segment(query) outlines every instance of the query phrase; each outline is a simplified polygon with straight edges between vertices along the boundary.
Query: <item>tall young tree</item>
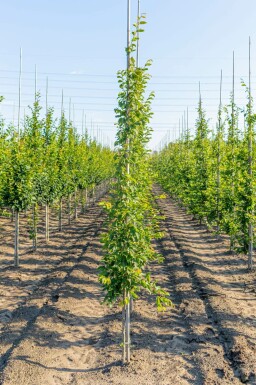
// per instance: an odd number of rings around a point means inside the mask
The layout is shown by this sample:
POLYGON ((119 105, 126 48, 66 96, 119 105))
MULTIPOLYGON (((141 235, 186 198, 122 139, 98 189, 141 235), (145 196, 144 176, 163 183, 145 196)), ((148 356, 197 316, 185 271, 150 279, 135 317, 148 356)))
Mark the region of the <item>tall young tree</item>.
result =
POLYGON ((193 152, 194 166, 191 170, 190 193, 190 200, 189 205, 192 213, 202 221, 202 219, 206 218, 208 214, 206 202, 207 200, 206 196, 207 194, 208 169, 209 149, 209 143, 208 136, 209 130, 205 112, 202 105, 201 92, 199 97, 198 112, 198 117, 196 121, 196 131, 195 138, 193 144, 193 152))
POLYGON ((129 65, 127 70, 118 71, 118 79, 120 90, 118 97, 118 107, 115 111, 118 122, 118 130, 116 142, 116 156, 115 182, 113 188, 113 198, 104 205, 108 210, 108 232, 103 238, 105 254, 102 261, 99 278, 106 293, 105 302, 112 303, 118 300, 123 306, 124 321, 123 326, 123 363, 130 363, 130 310, 131 298, 136 299, 143 288, 149 292, 157 295, 157 305, 160 310, 171 303, 166 292, 159 287, 148 271, 148 263, 154 260, 161 260, 161 258, 154 250, 151 243, 152 239, 160 236, 157 213, 152 204, 151 188, 152 184, 149 166, 149 152, 146 147, 151 135, 151 130, 149 123, 152 116, 151 103, 154 96, 152 92, 146 97, 146 87, 151 75, 147 74, 152 61, 148 61, 143 67, 137 67, 135 58, 131 55, 136 52, 136 45, 138 37, 138 32, 143 32, 142 27, 145 22, 143 17, 138 19, 138 21, 132 34, 131 44, 127 47, 127 53, 129 60, 129 65))

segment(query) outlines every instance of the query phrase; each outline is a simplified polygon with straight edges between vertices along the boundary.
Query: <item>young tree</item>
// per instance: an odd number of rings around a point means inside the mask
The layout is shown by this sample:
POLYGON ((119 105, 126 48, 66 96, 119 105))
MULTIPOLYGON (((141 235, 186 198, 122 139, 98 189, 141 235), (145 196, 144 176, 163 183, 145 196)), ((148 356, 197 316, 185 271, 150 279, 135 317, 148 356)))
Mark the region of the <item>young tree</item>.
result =
POLYGON ((116 159, 115 180, 111 201, 104 204, 108 211, 108 232, 103 238, 105 254, 102 261, 99 278, 106 293, 105 300, 109 304, 118 301, 123 305, 124 320, 123 325, 123 363, 130 363, 130 311, 131 299, 137 299, 142 288, 157 295, 157 307, 162 310, 171 303, 166 292, 159 287, 156 281, 152 279, 148 270, 149 262, 162 259, 154 250, 151 243, 152 239, 160 236, 157 213, 152 204, 151 188, 152 184, 149 166, 149 152, 146 147, 151 135, 151 130, 149 123, 152 116, 151 103, 154 96, 152 92, 146 97, 146 88, 150 76, 148 72, 151 61, 147 62, 144 67, 137 68, 135 59, 130 55, 136 52, 136 45, 138 33, 143 31, 141 26, 145 23, 144 18, 139 18, 132 35, 131 43, 127 49, 129 65, 127 70, 118 71, 118 79, 120 90, 118 97, 118 108, 115 109, 118 129, 116 144, 116 159))
POLYGON ((209 131, 208 124, 202 104, 201 93, 200 95, 198 107, 198 117, 196 121, 196 133, 195 138, 193 144, 193 152, 194 166, 191 170, 190 191, 190 199, 189 206, 191 211, 195 216, 199 218, 200 222, 205 218, 206 218, 208 213, 207 208, 207 192, 208 172, 209 150, 209 144, 208 135, 209 131))
POLYGON ((18 138, 17 133, 14 131, 8 143, 5 168, 4 172, 5 176, 3 179, 2 194, 2 201, 4 205, 13 209, 15 213, 15 220, 14 259, 14 263, 17 268, 19 265, 19 215, 21 211, 27 209, 31 204, 33 200, 33 174, 30 166, 27 161, 28 155, 27 148, 23 140, 18 138))

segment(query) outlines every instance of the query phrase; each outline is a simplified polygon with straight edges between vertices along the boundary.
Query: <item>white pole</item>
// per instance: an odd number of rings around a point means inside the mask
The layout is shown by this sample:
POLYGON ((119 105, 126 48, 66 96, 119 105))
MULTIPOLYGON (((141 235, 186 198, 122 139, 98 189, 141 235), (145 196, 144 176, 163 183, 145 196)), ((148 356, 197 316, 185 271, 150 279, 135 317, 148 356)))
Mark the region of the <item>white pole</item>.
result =
MULTIPOLYGON (((249 158, 248 156, 249 163, 249 168, 248 172, 249 176, 249 182, 251 194, 251 201, 254 197, 254 195, 252 195, 252 187, 253 189, 252 179, 253 175, 252 170, 253 161, 252 140, 253 136, 252 132, 251 113, 251 107, 252 103, 251 98, 251 40, 249 36, 249 119, 248 124, 249 122, 248 129, 248 146, 249 158)), ((253 209, 254 208, 250 207, 250 211, 249 226, 248 230, 249 234, 248 256, 248 266, 249 270, 252 270, 253 264, 253 219, 252 221, 253 215, 253 209)))
MULTIPOLYGON (((139 32, 137 32, 137 36, 138 40, 137 39, 136 55, 136 67, 139 67, 139 32)), ((137 23, 140 16, 140 0, 138 0, 137 18, 137 23)), ((138 28, 139 30, 139 25, 138 28)))
MULTIPOLYGON (((130 293, 129 294, 125 288, 123 295, 124 299, 123 315, 124 315, 123 323, 124 321, 123 330, 124 345, 123 350, 123 363, 129 363, 130 361, 130 312, 131 308, 130 293)), ((127 78, 129 82, 130 54, 130 53, 128 49, 130 46, 130 0, 127 0, 127 78)), ((127 165, 127 169, 126 171, 128 175, 130 172, 130 166, 128 161, 127 165)), ((127 99, 129 96, 129 83, 127 85, 127 99)), ((129 138, 127 141, 127 150, 129 153, 129 138)), ((129 113, 127 109, 127 117, 129 113)))
POLYGON ((22 48, 20 48, 20 62, 19 79, 19 91, 18 108, 18 139, 20 139, 20 123, 21 107, 21 88, 22 72, 22 48))
POLYGON ((69 98, 69 123, 71 123, 71 98, 69 98))
POLYGON ((37 67, 35 63, 35 101, 36 101, 37 87, 37 67))
POLYGON ((46 77, 46 116, 48 112, 48 77, 46 77))

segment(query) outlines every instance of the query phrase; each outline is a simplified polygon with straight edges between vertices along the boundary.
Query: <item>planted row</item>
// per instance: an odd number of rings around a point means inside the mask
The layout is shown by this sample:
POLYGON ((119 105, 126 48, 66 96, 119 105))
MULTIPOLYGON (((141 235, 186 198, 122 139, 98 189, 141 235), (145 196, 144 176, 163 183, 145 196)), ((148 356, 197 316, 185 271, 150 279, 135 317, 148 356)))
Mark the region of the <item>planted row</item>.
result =
MULTIPOLYGON (((59 120, 54 118, 54 112, 53 108, 48 108, 46 115, 42 116, 42 109, 40 105, 40 95, 37 94, 33 105, 30 109, 30 113, 24 119, 23 125, 18 129, 12 125, 7 127, 2 119, 0 129, 0 207, 12 209, 15 216, 15 265, 18 266, 19 232, 19 213, 30 208, 33 210, 33 229, 32 234, 34 250, 37 246, 37 214, 38 206, 45 206, 46 218, 46 241, 49 241, 49 207, 57 201, 59 206, 59 230, 62 230, 62 202, 64 198, 71 202, 71 196, 76 203, 79 198, 84 206, 87 198, 88 190, 94 190, 95 186, 111 177, 113 164, 113 154, 111 150, 102 146, 91 140, 86 134, 82 136, 78 135, 77 131, 72 122, 67 120, 63 110, 59 120)), ((77 213, 75 205, 75 218, 77 213)), ((69 205, 70 213, 72 207, 69 205)))
POLYGON ((230 235, 230 248, 249 253, 248 266, 252 268, 253 231, 255 224, 255 189, 256 185, 255 170, 255 162, 256 150, 254 129, 256 117, 252 109, 252 101, 250 90, 246 88, 248 103, 244 108, 239 108, 235 103, 232 94, 230 104, 224 107, 220 104, 218 119, 215 131, 210 130, 208 121, 200 97, 194 138, 188 128, 184 129, 180 138, 176 142, 170 143, 159 153, 153 156, 153 162, 157 175, 158 182, 176 199, 183 205, 198 219, 205 222, 219 232, 224 232, 230 235))

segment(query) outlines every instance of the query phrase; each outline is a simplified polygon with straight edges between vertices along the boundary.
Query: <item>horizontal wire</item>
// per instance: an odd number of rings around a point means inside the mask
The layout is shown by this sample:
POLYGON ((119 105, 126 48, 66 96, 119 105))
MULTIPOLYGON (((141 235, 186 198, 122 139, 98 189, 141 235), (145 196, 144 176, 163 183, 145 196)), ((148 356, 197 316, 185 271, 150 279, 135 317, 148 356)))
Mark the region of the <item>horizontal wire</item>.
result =
MULTIPOLYGON (((118 87, 118 81, 114 82, 113 81, 109 81, 81 80, 73 80, 53 79, 51 78, 47 80, 50 84, 52 82, 71 83, 76 83, 103 84, 116 84, 118 87)), ((162 86, 171 85, 185 85, 183 84, 190 85, 194 85, 199 83, 198 81, 192 82, 154 82, 150 80, 148 84, 155 85, 164 85, 162 86)), ((16 78, 5 76, 0 76, 0 79, 5 79, 18 81, 18 75, 17 78, 16 78)), ((219 82, 200 82, 202 86, 204 84, 207 85, 219 85, 219 82)), ((36 80, 33 78, 26 78, 22 77, 22 80, 34 82, 36 80)), ((230 84, 231 86, 231 82, 224 82, 221 84, 230 84)), ((40 80, 38 77, 38 81, 40 80)))
MULTIPOLYGON (((117 98, 107 96, 79 95, 70 95, 69 93, 68 97, 72 99, 78 98, 81 99, 87 99, 85 98, 92 99, 110 99, 114 101, 115 102, 117 102, 117 98)), ((166 98, 156 96, 153 100, 153 102, 157 101, 158 100, 194 100, 197 98, 193 97, 164 97, 166 98)), ((219 100, 219 97, 202 97, 203 101, 206 100, 219 100)), ((58 94, 48 94, 48 98, 60 97, 62 95, 58 94)), ((34 93, 22 93, 22 96, 31 96, 31 98, 34 98, 34 93)), ((5 92, 5 95, 16 95, 18 96, 17 92, 5 92)), ((244 98, 240 97, 235 99, 238 100, 243 100, 247 97, 246 96, 245 94, 244 98)), ((228 97, 229 96, 221 98, 224 100, 230 98, 228 97)), ((217 89, 216 92, 217 94, 217 89)), ((42 97, 43 98, 44 94, 42 97)))
MULTIPOLYGON (((77 71, 77 73, 75 73, 75 71, 68 73, 49 72, 45 72, 37 71, 37 75, 42 74, 40 75, 45 75, 66 76, 78 76, 99 77, 107 77, 116 78, 116 75, 98 74, 90 74, 77 71)), ((162 79, 169 78, 215 78, 219 79, 221 77, 218 75, 157 75, 151 74, 152 78, 164 78, 162 79)), ((19 71, 17 70, 0 69, 0 72, 4 72, 15 73, 19 74, 19 71)), ((23 74, 28 74, 35 75, 35 71, 22 71, 23 74)), ((244 77, 248 77, 248 73, 247 75, 235 75, 234 78, 235 78, 239 79, 244 77)), ((223 75, 222 78, 228 78, 232 79, 233 75, 223 75)), ((256 78, 256 75, 251 75, 252 78, 256 78)))

